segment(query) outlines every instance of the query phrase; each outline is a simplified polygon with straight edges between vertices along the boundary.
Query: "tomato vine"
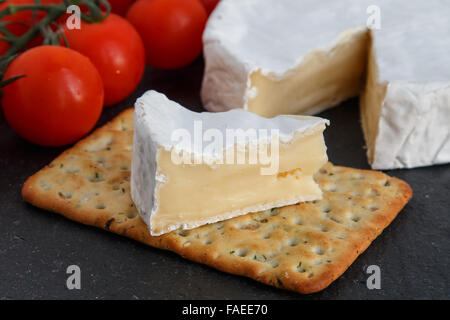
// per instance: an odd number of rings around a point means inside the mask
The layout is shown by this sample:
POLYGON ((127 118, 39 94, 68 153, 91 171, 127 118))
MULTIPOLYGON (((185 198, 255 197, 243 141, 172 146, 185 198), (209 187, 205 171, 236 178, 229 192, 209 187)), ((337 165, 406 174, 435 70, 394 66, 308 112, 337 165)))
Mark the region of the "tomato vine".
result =
MULTIPOLYGON (((103 20, 109 15, 111 8, 107 0, 63 0, 58 4, 44 4, 39 0, 35 0, 34 4, 10 4, 0 11, 0 41, 8 42, 10 46, 0 58, 0 88, 23 76, 16 77, 9 79, 3 80, 4 75, 8 66, 22 51, 26 50, 28 44, 40 33, 43 37, 43 44, 52 45, 59 45, 62 38, 67 46, 61 27, 57 23, 58 19, 67 13, 68 6, 76 5, 87 9, 80 12, 80 18, 84 21, 91 23, 99 22, 103 20), (13 15, 21 11, 32 11, 34 16, 39 12, 46 12, 45 17, 38 21, 33 25, 22 35, 18 36, 9 31, 7 26, 18 22, 4 20, 5 17, 13 15)), ((6 0, 0 0, 0 4, 6 3, 6 0)))

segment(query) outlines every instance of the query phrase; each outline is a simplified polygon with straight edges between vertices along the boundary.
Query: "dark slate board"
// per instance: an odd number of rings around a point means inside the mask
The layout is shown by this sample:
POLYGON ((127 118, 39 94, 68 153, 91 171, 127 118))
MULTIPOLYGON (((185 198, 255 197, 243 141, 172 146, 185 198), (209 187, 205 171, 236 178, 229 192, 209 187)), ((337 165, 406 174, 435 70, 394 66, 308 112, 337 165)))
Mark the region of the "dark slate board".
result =
MULTIPOLYGON (((337 281, 321 293, 305 296, 273 288, 242 277, 222 273, 208 267, 187 261, 173 253, 148 247, 128 239, 92 227, 88 227, 36 208, 23 202, 20 193, 23 182, 59 154, 65 148, 46 148, 35 146, 21 139, 8 127, 2 114, 0 116, 0 299, 117 299, 368 299, 399 298, 450 298, 450 213, 450 165, 408 170, 394 170, 386 173, 408 181, 414 191, 414 197, 398 217, 337 281), (80 266, 82 274, 82 290, 70 290, 66 288, 66 268, 73 264, 80 266), (367 290, 365 267, 377 264, 381 269, 381 290, 367 290)), ((131 106, 136 98, 149 88, 160 91, 189 108, 201 111, 199 93, 204 64, 199 60, 190 66, 176 71, 147 70, 141 85, 131 97, 116 106, 105 109, 98 126, 102 125, 124 109, 131 106)), ((331 120, 332 125, 326 131, 329 158, 336 164, 361 168, 369 168, 366 160, 363 139, 359 121, 358 100, 353 99, 320 115, 331 120)))

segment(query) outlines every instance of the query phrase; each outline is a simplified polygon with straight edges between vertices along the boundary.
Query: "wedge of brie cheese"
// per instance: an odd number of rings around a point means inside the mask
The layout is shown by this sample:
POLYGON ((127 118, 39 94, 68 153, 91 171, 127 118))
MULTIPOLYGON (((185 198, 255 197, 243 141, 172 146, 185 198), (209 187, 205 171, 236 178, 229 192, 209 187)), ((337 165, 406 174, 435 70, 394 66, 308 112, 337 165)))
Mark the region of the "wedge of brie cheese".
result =
POLYGON ((281 116, 271 119, 264 118, 250 112, 235 110, 219 113, 196 113, 184 108, 160 93, 148 91, 135 103, 134 134, 131 176, 131 196, 141 216, 148 226, 152 235, 159 235, 178 229, 189 229, 252 212, 321 198, 321 191, 312 176, 327 162, 326 148, 323 137, 323 132, 328 121, 317 117, 299 116, 281 116))
POLYGON ((450 46, 450 6, 443 0, 357 0, 322 1, 308 0, 222 0, 209 19, 204 35, 205 72, 202 87, 202 99, 205 108, 212 111, 221 111, 233 108, 242 108, 267 117, 283 114, 315 114, 337 104, 347 98, 361 94, 361 115, 369 162, 376 169, 408 168, 450 162, 450 61, 448 57, 450 46))

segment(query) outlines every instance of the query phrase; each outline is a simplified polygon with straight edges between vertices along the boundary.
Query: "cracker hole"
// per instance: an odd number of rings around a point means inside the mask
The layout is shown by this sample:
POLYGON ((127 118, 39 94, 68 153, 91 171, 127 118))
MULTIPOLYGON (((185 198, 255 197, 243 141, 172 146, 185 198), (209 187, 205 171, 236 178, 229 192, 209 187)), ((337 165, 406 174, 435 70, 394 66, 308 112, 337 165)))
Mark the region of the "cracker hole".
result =
POLYGON ((386 180, 383 185, 383 186, 388 187, 391 185, 390 181, 388 180, 386 180))
POLYGON ((360 221, 361 219, 361 217, 355 215, 351 215, 350 218, 354 223, 355 221, 355 223, 360 221))
POLYGON ((276 208, 272 208, 270 211, 269 215, 272 216, 277 216, 279 214, 279 210, 276 208))
POLYGON ((253 257, 253 260, 255 260, 259 262, 265 262, 267 261, 267 257, 263 254, 257 255, 259 254, 255 254, 253 257))
POLYGON ((52 188, 51 185, 47 184, 47 182, 43 180, 41 180, 40 183, 41 188, 46 191, 50 190, 52 188))
POLYGON ((269 233, 264 233, 262 236, 263 239, 267 239, 271 238, 271 234, 269 233))
POLYGON ((327 216, 327 218, 334 222, 341 224, 342 224, 342 221, 341 221, 335 217, 333 216, 327 216))
POLYGON ((368 194, 370 196, 380 196, 380 195, 377 190, 373 189, 371 189, 368 194))
POLYGON ((216 229, 218 230, 222 229, 225 225, 226 224, 220 223, 216 225, 216 229))
POLYGON ((129 219, 133 219, 137 217, 138 215, 136 211, 131 211, 127 213, 127 218, 129 219))
POLYGON ((182 237, 185 237, 189 235, 191 233, 187 230, 182 230, 178 232, 178 235, 182 237))
POLYGON ((109 147, 113 142, 114 141, 110 138, 106 138, 102 139, 97 139, 97 140, 90 143, 85 149, 86 152, 96 152, 110 149, 109 147))
POLYGON ((191 245, 192 244, 191 241, 187 241, 183 243, 183 247, 187 247, 191 245))
POLYGON ((248 249, 241 248, 241 249, 236 250, 236 255, 240 257, 244 257, 247 256, 248 252, 248 249))
POLYGON ((77 168, 68 168, 65 172, 69 174, 75 174, 79 172, 79 169, 77 168))
POLYGON ((330 185, 332 186, 325 186, 324 189, 329 192, 335 192, 337 191, 337 187, 334 185, 330 185))
POLYGON ((293 238, 292 238, 287 241, 287 245, 293 247, 298 245, 299 243, 299 241, 297 239, 293 238))
POLYGON ((113 185, 112 188, 112 190, 116 191, 120 189, 120 186, 118 185, 113 185))
POLYGON ((68 192, 60 192, 59 191, 58 196, 63 199, 68 199, 72 198, 72 194, 68 192))
POLYGON ((307 276, 307 278, 311 278, 315 275, 313 273, 309 273, 307 276))
POLYGON ((106 205, 103 203, 99 203, 96 205, 96 209, 102 210, 106 208, 106 205))
POLYGON ((372 212, 376 212, 375 211, 379 210, 379 207, 375 206, 372 206, 368 209, 372 212))
POLYGON ((208 245, 212 244, 213 240, 211 239, 207 239, 202 242, 206 245, 208 245))
POLYGON ((303 223, 301 219, 302 218, 298 218, 298 217, 294 219, 294 223, 297 225, 303 225, 303 223))
POLYGON ((321 211, 325 213, 330 213, 332 210, 330 206, 325 206, 321 208, 321 211))
POLYGON ((304 273, 306 272, 306 268, 302 266, 302 262, 300 261, 296 268, 296 271, 300 273, 304 273))
POLYGON ((270 261, 270 265, 272 268, 276 268, 281 264, 277 261, 272 261, 271 263, 270 261))
POLYGON ((105 179, 99 172, 95 172, 94 175, 88 178, 89 181, 94 183, 104 181, 105 179))
POLYGON ((129 129, 125 126, 124 121, 122 118, 120 121, 120 129, 121 131, 125 131, 129 129))
POLYGON ((325 226, 320 226, 316 229, 322 232, 327 232, 330 230, 325 226))
POLYGON ((246 230, 255 230, 259 228, 259 224, 254 223, 250 223, 248 224, 241 225, 240 224, 239 229, 246 230))
POLYGON ((313 250, 314 253, 318 255, 322 255, 326 252, 325 251, 323 248, 319 247, 314 247, 313 250))

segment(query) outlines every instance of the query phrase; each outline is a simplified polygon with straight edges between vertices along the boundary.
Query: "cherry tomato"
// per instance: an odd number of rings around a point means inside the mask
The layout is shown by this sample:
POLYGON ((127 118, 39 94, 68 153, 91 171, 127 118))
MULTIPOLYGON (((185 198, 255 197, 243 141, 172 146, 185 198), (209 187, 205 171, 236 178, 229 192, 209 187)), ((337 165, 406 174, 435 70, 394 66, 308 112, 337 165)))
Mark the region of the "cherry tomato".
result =
POLYGON ((208 15, 212 14, 211 13, 215 8, 220 0, 202 0, 202 2, 205 8, 208 15))
POLYGON ((109 3, 111 7, 111 12, 118 14, 122 16, 125 16, 129 8, 134 0, 108 0, 109 3))
POLYGON ((147 55, 147 62, 152 66, 165 69, 173 69, 187 65, 198 57, 202 50, 202 35, 207 18, 206 12, 200 1, 196 0, 139 0, 132 5, 127 14, 127 19, 134 25, 144 41, 147 55))
POLYGON ((58 146, 70 144, 84 136, 93 128, 101 113, 103 104, 103 87, 101 78, 95 67, 88 58, 71 49, 58 46, 39 46, 24 52, 11 63, 6 72, 4 79, 8 79, 20 75, 26 75, 3 88, 2 106, 7 122, 22 137, 36 144, 48 146, 58 146))
POLYGON ((100 23, 89 24, 81 21, 81 28, 69 30, 64 26, 64 33, 68 41, 69 47, 81 53, 91 59, 102 77, 105 93, 105 104, 110 105, 118 102, 122 100, 132 93, 139 83, 145 70, 145 51, 143 43, 139 35, 132 25, 127 20, 117 15, 111 13, 107 18, 100 23))

